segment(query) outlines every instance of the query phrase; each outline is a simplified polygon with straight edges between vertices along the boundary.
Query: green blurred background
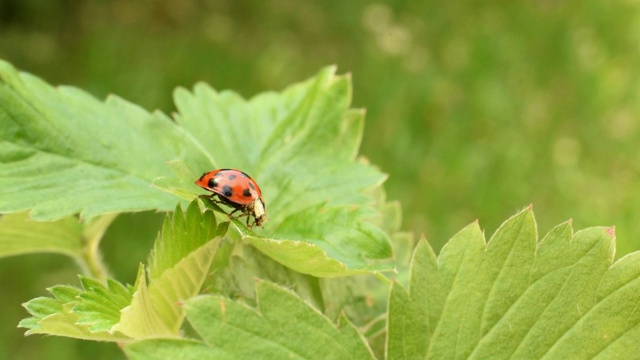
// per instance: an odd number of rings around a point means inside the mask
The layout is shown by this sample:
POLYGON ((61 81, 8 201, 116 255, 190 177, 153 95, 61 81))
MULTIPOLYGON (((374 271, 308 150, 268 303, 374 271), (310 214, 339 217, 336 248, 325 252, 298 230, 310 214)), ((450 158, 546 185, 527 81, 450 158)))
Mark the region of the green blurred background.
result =
MULTIPOLYGON (((533 203, 541 235, 558 223, 572 218, 575 230, 594 225, 616 225, 619 257, 640 247, 636 234, 640 232, 639 138, 640 90, 640 2, 629 0, 593 1, 397 1, 393 2, 276 0, 270 1, 120 0, 116 1, 42 0, 0 0, 0 57, 54 84, 71 84, 102 98, 113 92, 150 110, 173 111, 172 92, 176 86, 189 87, 202 80, 219 89, 232 89, 247 97, 306 79, 328 64, 337 64, 339 73, 351 72, 354 80, 353 105, 367 109, 367 120, 361 153, 391 176, 386 184, 388 198, 402 202, 404 229, 424 234, 438 250, 452 234, 477 218, 489 236, 505 218, 533 203)), ((19 304, 44 293, 44 288, 59 283, 77 283, 75 266, 64 257, 33 255, 0 260, 0 319, 0 359, 109 359, 123 357, 116 346, 40 336, 27 338, 15 326, 26 314, 19 304)), ((145 213, 120 217, 104 242, 105 256, 118 280, 132 282, 138 262, 144 261, 162 217, 145 213)))

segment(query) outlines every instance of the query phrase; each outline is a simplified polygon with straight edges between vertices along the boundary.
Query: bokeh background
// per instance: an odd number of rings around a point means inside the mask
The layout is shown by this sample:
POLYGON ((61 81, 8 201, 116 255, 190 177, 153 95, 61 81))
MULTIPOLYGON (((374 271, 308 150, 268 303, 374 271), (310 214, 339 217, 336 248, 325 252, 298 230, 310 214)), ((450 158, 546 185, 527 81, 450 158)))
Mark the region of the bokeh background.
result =
MULTIPOLYGON (((367 120, 361 153, 390 176, 386 184, 388 198, 403 203, 403 229, 424 234, 436 249, 461 228, 478 218, 488 237, 508 216, 533 203, 541 236, 558 223, 572 218, 575 230, 594 225, 615 225, 618 238, 618 257, 640 248, 639 122, 640 108, 640 2, 636 0, 447 1, 443 0, 382 2, 277 0, 273 1, 141 0, 91 1, 69 0, 0 0, 0 57, 54 84, 74 84, 101 99, 113 92, 150 110, 173 111, 172 92, 176 86, 189 87, 202 80, 219 89, 232 89, 247 97, 269 90, 278 90, 314 75, 320 68, 334 63, 340 72, 353 74, 353 105, 367 109, 367 120)), ((0 260, 0 359, 110 359, 123 357, 115 346, 48 337, 23 338, 23 330, 14 328, 26 314, 19 304, 44 293, 44 288, 59 283, 77 283, 75 265, 62 256, 31 255, 0 260)), ((144 260, 161 221, 161 215, 144 213, 119 217, 104 242, 105 256, 118 280, 132 282, 138 262, 144 260)))

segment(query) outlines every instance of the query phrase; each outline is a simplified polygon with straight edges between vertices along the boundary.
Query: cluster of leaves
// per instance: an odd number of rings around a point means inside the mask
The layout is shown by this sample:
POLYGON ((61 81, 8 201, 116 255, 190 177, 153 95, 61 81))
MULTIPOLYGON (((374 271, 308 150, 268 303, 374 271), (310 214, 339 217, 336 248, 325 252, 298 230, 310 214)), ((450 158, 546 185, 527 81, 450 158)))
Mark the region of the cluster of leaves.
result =
POLYGON ((55 88, 28 74, 19 74, 8 63, 0 62, 0 126, 3 130, 0 145, 0 185, 4 190, 0 195, 0 213, 27 211, 34 220, 57 220, 79 213, 83 219, 117 212, 147 210, 172 211, 179 197, 190 202, 201 191, 192 183, 202 172, 216 168, 240 168, 259 180, 269 212, 269 230, 243 234, 247 241, 280 263, 303 273, 326 276, 342 276, 347 274, 391 269, 389 262, 378 262, 392 256, 388 236, 371 222, 377 205, 366 191, 380 185, 386 177, 374 168, 356 159, 364 122, 364 112, 350 109, 350 83, 348 77, 335 77, 333 68, 328 68, 309 81, 291 87, 280 94, 266 93, 247 101, 232 92, 217 92, 204 84, 197 85, 193 93, 178 88, 175 96, 178 112, 174 121, 158 111, 152 114, 113 95, 103 103, 74 88, 64 87, 55 88))
POLYGON ((75 258, 85 272, 78 287, 57 285, 48 289, 52 296, 33 299, 24 305, 32 316, 20 322, 29 334, 46 334, 122 343, 129 358, 254 358, 256 353, 266 358, 392 358, 627 357, 637 354, 638 301, 640 268, 636 253, 613 264, 615 244, 612 228, 595 227, 573 234, 570 223, 561 224, 539 241, 532 208, 525 209, 504 223, 488 242, 476 222, 454 235, 438 257, 424 239, 415 244, 411 235, 399 232, 400 215, 398 203, 387 202, 380 186, 385 176, 357 156, 363 125, 363 111, 350 109, 350 82, 347 76, 335 76, 331 68, 282 92, 261 94, 248 101, 231 92, 218 92, 201 83, 191 92, 180 88, 174 95, 178 111, 173 120, 160 113, 150 113, 114 96, 101 103, 75 88, 54 88, 31 75, 18 73, 8 63, 0 63, 0 159, 1 185, 6 191, 0 193, 0 223, 0 256, 39 252, 59 252, 75 258), (174 210, 166 219, 146 265, 141 265, 133 287, 109 278, 97 250, 100 238, 117 213, 137 210, 174 210), (264 229, 248 229, 239 221, 226 221, 218 205, 199 197, 193 181, 203 171, 223 167, 240 168, 255 176, 263 190, 269 219, 264 229), (383 272, 396 270, 394 281, 388 281, 383 272))
POLYGON ((172 217, 168 217, 156 242, 147 267, 141 265, 134 286, 126 286, 113 279, 107 279, 105 284, 96 280, 81 276, 82 289, 59 285, 48 289, 54 298, 42 297, 30 301, 24 305, 33 316, 21 322, 21 326, 29 329, 26 334, 49 334, 86 339, 125 342, 134 339, 178 335, 184 316, 180 303, 197 295, 203 284, 222 235, 227 232, 228 222, 218 225, 212 212, 201 212, 195 201, 184 214, 179 205, 172 217))

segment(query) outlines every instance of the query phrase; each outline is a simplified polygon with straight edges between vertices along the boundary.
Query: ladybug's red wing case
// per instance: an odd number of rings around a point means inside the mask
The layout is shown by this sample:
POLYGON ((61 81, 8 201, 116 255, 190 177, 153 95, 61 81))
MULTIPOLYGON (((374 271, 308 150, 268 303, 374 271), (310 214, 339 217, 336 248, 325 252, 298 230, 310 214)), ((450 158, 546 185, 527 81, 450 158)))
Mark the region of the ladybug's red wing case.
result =
MULTIPOLYGON (((237 211, 241 211, 243 216, 253 216, 255 224, 259 226, 263 223, 266 218, 266 213, 264 203, 261 197, 261 191, 257 183, 248 175, 241 171, 233 169, 218 169, 204 174, 194 183, 206 190, 213 192, 212 198, 218 197, 221 202, 236 209, 229 214, 230 216, 237 211)), ((248 223, 249 219, 247 219, 247 227, 248 223)))
POLYGON ((261 197, 261 192, 256 182, 248 175, 242 171, 231 169, 219 169, 204 174, 194 183, 207 190, 217 194, 229 200, 234 203, 244 205, 248 205, 257 198, 261 197))

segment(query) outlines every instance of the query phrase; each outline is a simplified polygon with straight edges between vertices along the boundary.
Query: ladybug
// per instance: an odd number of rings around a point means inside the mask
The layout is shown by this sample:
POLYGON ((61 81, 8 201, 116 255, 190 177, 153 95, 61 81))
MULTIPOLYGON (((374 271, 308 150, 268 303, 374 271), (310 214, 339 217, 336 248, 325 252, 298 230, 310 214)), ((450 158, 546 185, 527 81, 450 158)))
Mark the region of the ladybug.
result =
POLYGON ((214 193, 210 197, 216 202, 225 204, 235 209, 228 214, 231 218, 234 213, 238 211, 242 213, 236 219, 243 216, 247 216, 247 227, 252 228, 249 224, 250 216, 253 216, 254 221, 254 225, 261 226, 266 219, 266 209, 259 186, 250 176, 240 170, 230 169, 217 169, 203 174, 194 184, 214 193))

